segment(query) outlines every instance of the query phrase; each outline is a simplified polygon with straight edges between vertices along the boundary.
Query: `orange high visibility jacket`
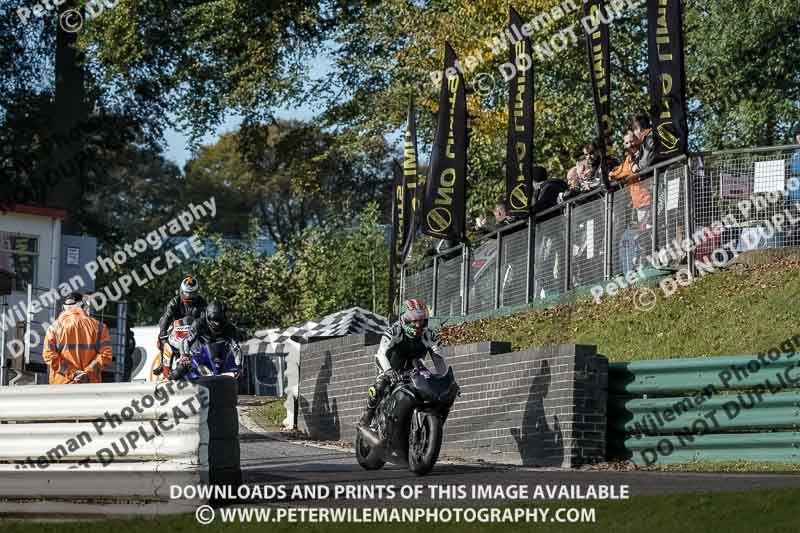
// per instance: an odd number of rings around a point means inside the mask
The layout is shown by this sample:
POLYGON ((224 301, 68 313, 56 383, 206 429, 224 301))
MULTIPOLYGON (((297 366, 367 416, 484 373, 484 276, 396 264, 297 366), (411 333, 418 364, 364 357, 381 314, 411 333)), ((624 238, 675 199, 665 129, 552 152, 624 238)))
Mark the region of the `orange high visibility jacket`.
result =
POLYGON ((50 369, 49 378, 50 384, 70 384, 79 371, 86 372, 91 383, 101 383, 102 372, 112 360, 113 353, 107 327, 102 323, 90 317, 80 308, 65 310, 49 328, 46 335, 43 356, 50 369))
POLYGON ((609 172, 609 178, 626 183, 631 196, 633 208, 637 209, 649 206, 651 202, 650 193, 647 186, 639 181, 639 176, 631 169, 634 162, 633 158, 629 153, 621 165, 609 172))

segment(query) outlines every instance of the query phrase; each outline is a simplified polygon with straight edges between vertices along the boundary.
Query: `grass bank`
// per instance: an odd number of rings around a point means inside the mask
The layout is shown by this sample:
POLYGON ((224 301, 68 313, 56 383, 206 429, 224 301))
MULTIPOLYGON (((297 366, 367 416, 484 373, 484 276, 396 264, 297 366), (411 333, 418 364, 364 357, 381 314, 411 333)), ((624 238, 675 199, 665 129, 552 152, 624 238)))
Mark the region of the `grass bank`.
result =
POLYGON ((625 289, 614 297, 606 297, 599 304, 587 297, 546 310, 527 311, 510 316, 487 319, 444 327, 441 335, 445 344, 461 344, 489 340, 510 342, 515 350, 551 344, 573 343, 598 345, 598 351, 613 361, 626 361, 693 356, 749 354, 772 347, 800 332, 797 309, 800 302, 800 258, 798 254, 754 253, 741 256, 743 260, 721 272, 697 278, 694 283, 667 298, 658 287, 625 289), (642 290, 653 290, 656 298, 654 307, 648 311, 640 310, 637 304, 642 290))

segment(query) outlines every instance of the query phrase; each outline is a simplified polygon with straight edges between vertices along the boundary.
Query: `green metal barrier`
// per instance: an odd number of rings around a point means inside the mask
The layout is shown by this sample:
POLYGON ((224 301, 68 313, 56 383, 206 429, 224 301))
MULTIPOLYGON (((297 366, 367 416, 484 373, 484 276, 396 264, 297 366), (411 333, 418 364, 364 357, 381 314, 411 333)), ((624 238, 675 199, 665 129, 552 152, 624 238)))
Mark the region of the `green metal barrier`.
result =
POLYGON ((791 350, 800 337, 796 337, 783 345, 788 350, 775 349, 765 354, 647 361, 609 364, 608 451, 611 457, 628 459, 639 465, 678 463, 693 461, 721 461, 742 460, 788 462, 800 462, 800 353, 791 350))

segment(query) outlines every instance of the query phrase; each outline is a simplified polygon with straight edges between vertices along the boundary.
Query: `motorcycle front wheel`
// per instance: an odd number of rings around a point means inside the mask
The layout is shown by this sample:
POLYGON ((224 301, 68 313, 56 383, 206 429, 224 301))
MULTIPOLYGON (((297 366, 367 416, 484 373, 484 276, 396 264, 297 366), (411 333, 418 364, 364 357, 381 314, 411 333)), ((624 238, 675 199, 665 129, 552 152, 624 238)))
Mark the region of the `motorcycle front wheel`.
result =
POLYGON ((438 458, 443 438, 443 423, 441 417, 433 415, 419 414, 415 411, 412 416, 411 427, 409 434, 409 446, 408 459, 409 469, 417 475, 426 475, 432 470, 438 458))
POLYGON ((354 445, 357 461, 360 466, 366 470, 376 470, 382 468, 385 463, 379 450, 374 449, 367 443, 360 430, 356 429, 356 437, 354 445))

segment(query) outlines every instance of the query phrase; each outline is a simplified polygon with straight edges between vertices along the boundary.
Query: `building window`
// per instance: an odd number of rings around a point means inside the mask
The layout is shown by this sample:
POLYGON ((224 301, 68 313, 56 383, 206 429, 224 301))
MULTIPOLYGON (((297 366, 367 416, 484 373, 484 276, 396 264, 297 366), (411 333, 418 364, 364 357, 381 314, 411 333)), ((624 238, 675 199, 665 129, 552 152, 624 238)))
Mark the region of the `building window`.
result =
POLYGON ((37 287, 37 270, 39 250, 38 245, 38 237, 4 232, 0 232, 0 269, 13 274, 11 291, 22 291, 27 290, 27 284, 37 287))

